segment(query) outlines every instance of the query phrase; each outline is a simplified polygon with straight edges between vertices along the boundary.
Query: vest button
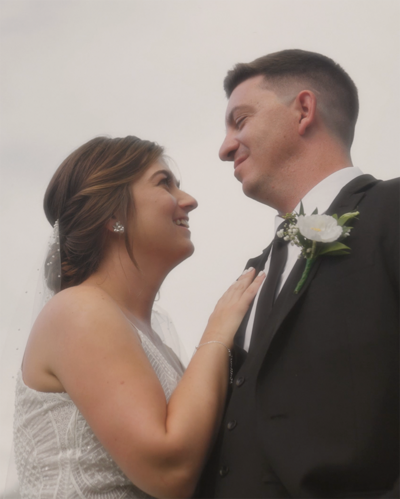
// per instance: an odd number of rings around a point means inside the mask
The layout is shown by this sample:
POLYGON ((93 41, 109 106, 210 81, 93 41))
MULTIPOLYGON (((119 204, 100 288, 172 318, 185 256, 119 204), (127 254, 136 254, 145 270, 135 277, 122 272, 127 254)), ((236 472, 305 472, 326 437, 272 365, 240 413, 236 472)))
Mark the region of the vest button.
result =
POLYGON ((232 430, 236 427, 237 423, 235 420, 231 420, 233 421, 229 421, 227 425, 228 430, 232 430))
POLYGON ((227 475, 229 471, 229 467, 227 465, 223 465, 223 467, 222 465, 219 471, 220 476, 223 477, 227 475))
POLYGON ((243 385, 244 381, 245 383, 245 378, 242 376, 241 376, 237 378, 235 382, 238 387, 242 385, 243 385))

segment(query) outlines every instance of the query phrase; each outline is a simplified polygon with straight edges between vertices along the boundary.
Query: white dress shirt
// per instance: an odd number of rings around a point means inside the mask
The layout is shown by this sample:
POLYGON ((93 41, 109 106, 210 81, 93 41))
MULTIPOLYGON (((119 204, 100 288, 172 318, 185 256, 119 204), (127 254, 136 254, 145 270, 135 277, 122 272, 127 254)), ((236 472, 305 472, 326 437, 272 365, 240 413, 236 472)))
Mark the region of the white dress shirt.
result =
MULTIPOLYGON (((342 188, 352 180, 364 173, 359 168, 353 167, 346 167, 334 173, 327 177, 311 189, 302 200, 305 215, 310 215, 318 207, 318 214, 323 214, 327 210, 342 188)), ((287 261, 277 290, 278 295, 287 279, 295 264, 301 251, 298 246, 293 246, 289 244, 287 261)), ((250 315, 246 330, 244 344, 244 349, 248 351, 250 344, 258 300, 262 287, 261 286, 255 298, 250 315)), ((285 220, 278 214, 275 218, 275 234, 279 225, 285 220)), ((270 263, 270 255, 269 255, 264 268, 266 274, 268 274, 270 263)), ((298 213, 300 209, 300 202, 294 210, 298 213)))

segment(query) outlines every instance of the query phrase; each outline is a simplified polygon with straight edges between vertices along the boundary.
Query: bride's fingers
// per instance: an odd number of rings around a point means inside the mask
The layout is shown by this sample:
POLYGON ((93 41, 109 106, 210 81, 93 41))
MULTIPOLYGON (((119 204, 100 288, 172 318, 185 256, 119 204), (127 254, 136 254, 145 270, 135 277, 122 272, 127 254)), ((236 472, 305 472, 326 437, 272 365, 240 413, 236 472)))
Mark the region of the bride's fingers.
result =
MULTIPOLYGON (((252 266, 244 271, 235 284, 237 284, 236 288, 240 291, 244 292, 245 291, 249 290, 249 294, 253 292, 253 290, 257 291, 263 281, 265 277, 265 272, 263 271, 259 272, 255 278, 255 270, 252 266)), ((232 286, 235 287, 235 285, 232 286)))
POLYGON ((226 304, 226 305, 231 304, 232 305, 236 303, 238 304, 243 300, 246 304, 249 304, 256 294, 265 276, 265 272, 262 272, 254 279, 255 269, 251 267, 245 270, 235 283, 234 282, 221 298, 219 302, 221 305, 226 304))
POLYGON ((251 272, 249 272, 250 279, 243 279, 243 282, 238 284, 237 288, 233 292, 231 296, 232 304, 236 303, 239 308, 243 313, 242 306, 246 311, 253 299, 256 295, 265 278, 265 272, 261 271, 254 279, 254 270, 251 272))
POLYGON ((244 291, 242 297, 249 305, 257 293, 263 282, 266 276, 265 272, 261 271, 251 283, 244 291))
POLYGON ((242 273, 238 280, 242 278, 247 275, 247 277, 250 273, 254 273, 255 270, 254 267, 250 267, 246 269, 242 272, 242 273))
POLYGON ((239 278, 225 293, 218 302, 213 313, 209 318, 208 327, 209 331, 218 332, 218 336, 230 344, 234 334, 239 326, 243 318, 265 277, 265 273, 261 272, 254 279, 255 271, 252 267, 248 272, 243 273, 239 278))
POLYGON ((254 278, 255 269, 252 266, 243 272, 239 277, 225 292, 220 299, 220 302, 224 302, 232 300, 237 300, 243 293, 251 284, 254 278))

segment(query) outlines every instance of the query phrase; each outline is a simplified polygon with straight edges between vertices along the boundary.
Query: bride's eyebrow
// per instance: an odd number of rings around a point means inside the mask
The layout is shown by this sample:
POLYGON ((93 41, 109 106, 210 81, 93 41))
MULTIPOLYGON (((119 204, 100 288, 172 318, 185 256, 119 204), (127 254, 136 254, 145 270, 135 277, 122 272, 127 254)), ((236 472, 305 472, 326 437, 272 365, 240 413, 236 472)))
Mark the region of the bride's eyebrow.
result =
POLYGON ((180 183, 172 173, 170 170, 163 169, 155 172, 150 178, 150 180, 152 180, 158 175, 162 174, 166 176, 169 180, 174 182, 177 187, 180 188, 180 183))

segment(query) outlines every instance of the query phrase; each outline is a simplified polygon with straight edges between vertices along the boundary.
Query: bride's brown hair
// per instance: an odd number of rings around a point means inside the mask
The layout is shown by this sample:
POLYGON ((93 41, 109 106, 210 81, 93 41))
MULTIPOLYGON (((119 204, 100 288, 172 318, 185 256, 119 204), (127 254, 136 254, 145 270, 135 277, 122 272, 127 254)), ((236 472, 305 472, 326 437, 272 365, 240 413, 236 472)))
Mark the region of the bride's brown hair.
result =
MULTIPOLYGON (((52 226, 58 219, 60 236, 61 276, 61 289, 80 284, 96 271, 102 259, 106 242, 109 232, 106 228, 106 224, 114 214, 118 212, 118 219, 125 228, 124 236, 126 248, 131 259, 135 262, 132 252, 132 237, 128 222, 134 210, 134 203, 129 188, 131 183, 138 179, 147 168, 162 156, 163 148, 154 142, 146 141, 133 136, 121 138, 98 137, 87 142, 68 156, 56 171, 49 184, 44 197, 44 210, 47 218, 52 226)), ((51 266, 47 266, 47 283, 50 288, 56 290, 57 275, 52 275, 51 266)), ((49 261, 58 247, 55 246, 48 256, 49 261)))

